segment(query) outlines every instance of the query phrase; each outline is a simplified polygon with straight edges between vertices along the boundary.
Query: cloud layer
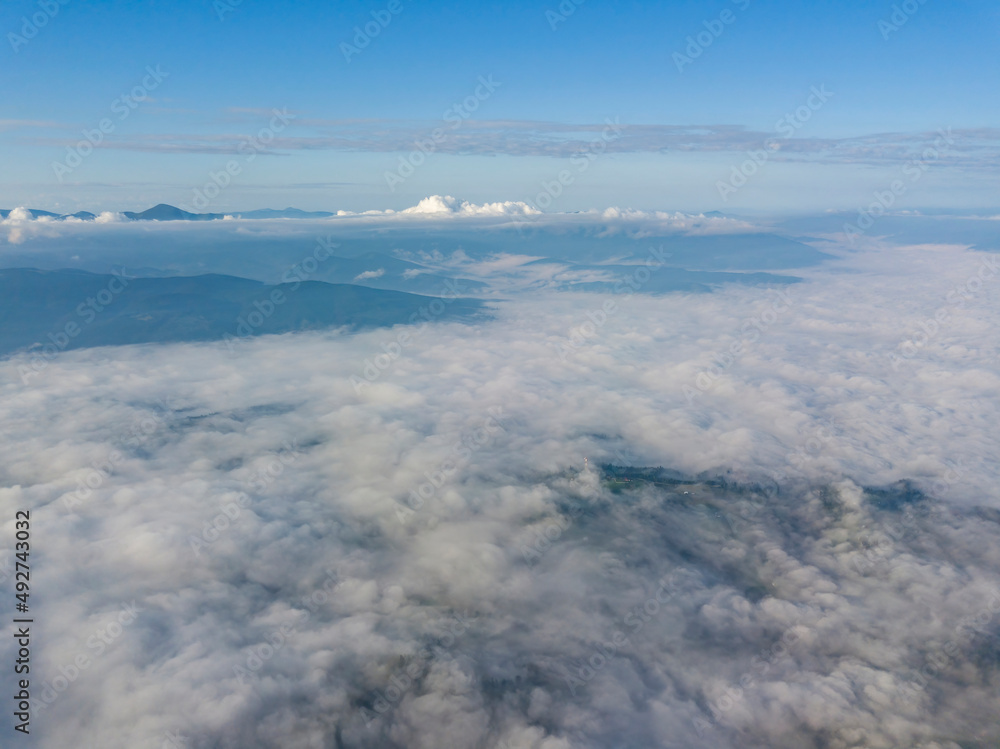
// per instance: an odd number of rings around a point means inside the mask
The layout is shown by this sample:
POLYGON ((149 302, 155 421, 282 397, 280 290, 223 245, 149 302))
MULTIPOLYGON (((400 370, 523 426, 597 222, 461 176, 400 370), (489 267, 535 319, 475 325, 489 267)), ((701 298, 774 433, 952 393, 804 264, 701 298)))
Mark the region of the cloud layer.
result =
MULTIPOLYGON (((742 152, 763 148, 767 142, 778 141, 781 150, 769 157, 776 161, 800 161, 874 165, 899 164, 921 158, 922 151, 942 138, 941 132, 906 132, 872 133, 840 138, 814 138, 790 137, 784 133, 792 129, 782 121, 796 121, 792 115, 785 115, 771 131, 758 131, 735 125, 703 124, 681 125, 620 123, 622 132, 610 141, 600 139, 609 123, 558 124, 553 122, 468 120, 435 143, 434 151, 444 154, 534 156, 572 158, 600 144, 601 152, 624 153, 697 153, 742 152)), ((298 129, 309 128, 309 135, 279 135, 260 153, 273 154, 301 151, 403 152, 419 150, 418 142, 425 141, 441 123, 388 120, 371 121, 306 119, 296 122, 298 129)), ((236 154, 252 135, 233 133, 229 134, 152 134, 104 141, 98 148, 157 153, 236 154)), ((997 165, 1000 132, 995 128, 944 129, 950 143, 946 154, 935 156, 935 163, 986 170, 997 165)), ((49 136, 32 138, 29 143, 44 146, 70 146, 76 143, 76 135, 72 141, 49 136)))
MULTIPOLYGON (((922 246, 847 255, 787 292, 731 287, 710 295, 512 295, 486 324, 415 326, 353 336, 306 334, 257 338, 231 354, 203 344, 97 349, 63 354, 26 388, 17 377, 19 359, 1 362, 0 419, 11 436, 0 447, 4 545, 13 537, 13 509, 31 508, 36 534, 40 673, 39 746, 164 747, 532 747, 955 747, 995 740, 1000 584, 997 340, 1000 292, 987 255, 952 246, 922 246), (689 483, 605 480, 595 464, 664 465, 692 478, 689 483), (705 482, 717 476, 756 490, 705 482)), ((6 625, 2 658, 12 653, 6 625)))

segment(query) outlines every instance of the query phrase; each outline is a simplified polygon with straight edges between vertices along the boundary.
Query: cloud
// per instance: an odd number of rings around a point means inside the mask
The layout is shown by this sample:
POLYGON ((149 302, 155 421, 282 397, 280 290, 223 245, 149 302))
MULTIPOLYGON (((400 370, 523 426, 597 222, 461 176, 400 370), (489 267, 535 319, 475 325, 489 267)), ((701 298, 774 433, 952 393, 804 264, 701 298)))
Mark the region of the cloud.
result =
MULTIPOLYGON (((338 243, 337 254, 350 258, 369 253, 404 258, 423 267, 398 279, 400 290, 415 291, 404 284, 420 273, 472 276, 482 273, 491 281, 495 294, 518 287, 607 282, 619 271, 568 267, 568 263, 613 263, 619 266, 646 262, 645 249, 636 246, 636 240, 678 245, 665 250, 674 254, 671 265, 709 270, 786 268, 810 264, 823 257, 809 248, 769 234, 766 225, 728 216, 614 208, 568 213, 542 213, 514 201, 478 204, 448 196, 429 196, 410 209, 398 211, 339 212, 335 217, 286 220, 232 218, 224 221, 198 222, 183 221, 161 222, 126 221, 120 213, 105 212, 92 221, 43 217, 34 221, 23 208, 0 224, 0 266, 57 269, 71 267, 102 273, 124 266, 142 275, 195 275, 208 272, 239 276, 274 283, 313 253, 318 241, 338 243), (749 265, 726 266, 723 257, 738 263, 740 258, 757 258, 749 265), (554 263, 542 262, 542 251, 560 258, 554 263)), ((356 270, 347 279, 364 270, 391 269, 378 259, 356 270)), ((423 287, 422 293, 458 293, 443 287, 423 287)), ((345 277, 324 277, 322 268, 318 280, 343 282, 345 277)), ((467 287, 464 294, 479 293, 467 287)))
POLYGON ((120 212, 102 212, 95 217, 95 222, 100 224, 117 223, 123 223, 129 220, 120 212))
POLYGON ((27 208, 23 207, 18 207, 11 210, 7 218, 1 219, 4 223, 15 224, 34 220, 33 216, 27 208))
MULTIPOLYGON (((622 131, 612 142, 600 137, 607 123, 562 123, 523 121, 489 121, 465 120, 460 130, 450 131, 435 146, 434 152, 465 155, 503 155, 572 158, 600 144, 601 153, 742 153, 762 149, 765 143, 780 137, 779 149, 769 153, 769 161, 845 164, 901 165, 914 160, 926 160, 925 149, 938 145, 933 160, 936 166, 987 169, 997 164, 1000 157, 1000 131, 996 128, 967 128, 929 132, 870 133, 840 138, 800 138, 779 136, 780 131, 751 130, 739 125, 701 124, 678 125, 656 124, 622 124, 622 131), (940 150, 946 135, 947 147, 940 150)), ((416 143, 427 138, 440 123, 420 123, 398 120, 332 120, 296 119, 297 134, 277 136, 262 153, 268 155, 314 150, 388 153, 420 150, 416 143)), ((204 134, 148 134, 104 141, 98 148, 164 153, 235 154, 252 133, 204 134)), ((25 142, 46 146, 72 146, 76 140, 34 137, 25 142)))
POLYGON ((417 205, 398 211, 390 210, 371 210, 363 212, 338 211, 336 217, 387 217, 391 216, 406 217, 460 217, 464 218, 538 215, 542 212, 521 201, 508 201, 480 204, 476 204, 449 196, 433 195, 420 200, 417 205))
POLYGON ((492 224, 505 228, 521 228, 540 227, 547 230, 574 232, 582 228, 596 227, 607 234, 624 229, 633 232, 665 231, 695 235, 731 234, 766 231, 766 227, 744 219, 715 213, 687 214, 682 212, 654 211, 615 207, 568 212, 545 212, 520 201, 506 201, 482 204, 476 204, 450 196, 432 195, 420 200, 417 205, 398 211, 390 210, 371 210, 362 212, 338 211, 335 218, 361 220, 371 223, 384 221, 472 219, 503 219, 492 224))
MULTIPOLYGON (((37 717, 40 746, 162 747, 170 735, 186 736, 189 746, 572 747, 912 746, 930 748, 994 740, 1000 596, 996 444, 1000 387, 991 335, 1000 315, 1000 276, 979 277, 990 255, 953 248, 884 246, 809 272, 785 305, 773 291, 736 287, 705 295, 530 294, 499 302, 493 322, 406 327, 358 335, 308 334, 258 338, 231 354, 207 345, 141 346, 62 353, 27 387, 19 385, 23 356, 1 362, 0 420, 17 439, 0 442, 4 528, 0 560, 12 554, 14 510, 31 509, 38 579, 36 699, 54 698, 37 717), (721 481, 678 484, 668 477, 613 483, 592 467, 602 462, 656 465, 721 481)), ((14 659, 8 623, 0 648, 3 660, 14 659)))
POLYGON ((385 271, 383 267, 373 271, 365 271, 357 275, 353 280, 356 281, 379 278, 384 275, 385 271))
POLYGON ((541 212, 520 201, 511 201, 488 203, 479 205, 447 196, 434 195, 423 199, 415 206, 400 212, 404 214, 448 214, 464 216, 501 216, 537 214, 541 212))
POLYGON ((0 132, 4 132, 27 128, 31 129, 40 128, 48 128, 59 127, 58 123, 50 121, 27 120, 11 119, 0 119, 0 132))
POLYGON ((28 208, 18 207, 11 210, 6 218, 0 218, 0 234, 4 235, 7 241, 13 245, 19 245, 34 237, 54 237, 58 235, 58 231, 54 230, 54 218, 47 216, 34 217, 28 208))

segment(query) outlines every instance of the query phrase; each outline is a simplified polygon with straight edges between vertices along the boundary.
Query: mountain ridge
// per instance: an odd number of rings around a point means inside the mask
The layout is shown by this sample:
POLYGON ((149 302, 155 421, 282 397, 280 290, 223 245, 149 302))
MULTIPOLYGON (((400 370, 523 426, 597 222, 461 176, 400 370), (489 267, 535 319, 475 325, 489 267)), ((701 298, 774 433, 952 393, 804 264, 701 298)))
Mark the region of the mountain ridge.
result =
POLYGON ((68 349, 147 343, 227 341, 261 335, 340 328, 355 331, 423 321, 480 319, 486 311, 480 300, 460 298, 441 298, 349 284, 334 284, 311 280, 274 284, 221 274, 148 278, 129 275, 125 269, 104 275, 76 269, 47 271, 30 268, 0 268, 0 357, 22 351, 47 357, 68 349))
MULTIPOLYGON (((295 219, 326 218, 336 214, 329 211, 306 211, 292 207, 281 209, 259 209, 248 211, 224 213, 193 213, 166 203, 160 203, 141 212, 127 211, 120 212, 126 219, 137 221, 151 220, 156 221, 188 220, 197 221, 224 220, 227 216, 246 219, 265 219, 284 218, 295 219)), ((83 220, 95 220, 97 215, 88 211, 81 211, 71 214, 60 214, 40 209, 25 209, 34 218, 50 218, 56 220, 64 220, 68 218, 75 218, 83 220)), ((7 219, 14 209, 0 209, 0 219, 7 219)))

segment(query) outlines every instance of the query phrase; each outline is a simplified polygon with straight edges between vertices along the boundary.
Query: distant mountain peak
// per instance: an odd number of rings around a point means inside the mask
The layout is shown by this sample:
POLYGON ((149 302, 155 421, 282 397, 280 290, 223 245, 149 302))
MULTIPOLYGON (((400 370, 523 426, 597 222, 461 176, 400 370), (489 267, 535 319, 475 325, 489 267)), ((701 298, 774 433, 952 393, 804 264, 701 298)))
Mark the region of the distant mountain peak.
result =
MULTIPOLYGON (((289 218, 291 219, 326 218, 335 215, 329 211, 307 211, 291 207, 280 209, 260 209, 242 212, 214 213, 194 213, 166 203, 160 203, 143 211, 125 211, 121 213, 127 220, 140 221, 146 220, 161 221, 186 220, 193 221, 223 220, 226 216, 247 219, 289 218)), ((83 210, 72 214, 60 214, 39 209, 17 208, 19 209, 0 209, 0 219, 6 219, 16 210, 24 215, 24 219, 50 218, 56 220, 62 220, 69 218, 92 220, 96 218, 96 214, 83 210)))

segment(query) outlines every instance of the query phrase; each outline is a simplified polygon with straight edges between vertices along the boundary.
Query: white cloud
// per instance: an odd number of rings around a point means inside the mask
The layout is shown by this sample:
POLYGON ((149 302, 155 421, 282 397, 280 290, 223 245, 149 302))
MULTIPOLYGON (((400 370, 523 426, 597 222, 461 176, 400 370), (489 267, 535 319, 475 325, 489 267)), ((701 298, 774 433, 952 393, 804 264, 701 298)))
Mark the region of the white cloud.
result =
POLYGON ((26 222, 34 220, 32 215, 26 207, 18 207, 10 211, 10 212, 6 219, 2 219, 3 222, 12 224, 26 222))
MULTIPOLYGON (((1000 275, 969 285, 989 256, 941 246, 859 252, 807 275, 789 308, 772 316, 774 293, 740 286, 705 295, 522 294, 502 303, 493 322, 409 327, 412 343, 391 358, 401 329, 346 336, 319 333, 253 339, 232 355, 216 345, 145 346, 70 352, 55 359, 28 387, 19 386, 20 357, 1 363, 0 420, 17 439, 0 442, 1 559, 13 552, 13 510, 30 507, 39 546, 38 687, 81 652, 93 661, 38 719, 41 746, 159 747, 170 730, 199 746, 530 747, 707 746, 949 746, 941 741, 996 741, 996 613, 978 635, 961 622, 982 612, 1000 583, 1000 545, 989 512, 1000 509, 996 455, 1000 404, 995 331, 1000 313, 1000 275), (717 488, 648 488, 614 495, 582 462, 621 461, 748 479, 783 475, 781 492, 754 510, 717 488), (912 480, 935 496, 910 515, 877 510, 859 487, 912 480), (134 599, 142 611, 100 654, 86 643, 134 599), (942 306, 949 315, 912 356, 893 362, 942 306), (357 393, 349 378, 362 376, 367 362, 387 362, 375 382, 357 393), (683 390, 715 367, 711 386, 689 403, 683 390), (361 708, 375 712, 380 694, 392 699, 383 717, 366 727, 361 708), (89 480, 97 485, 70 507, 64 501, 89 480), (930 660, 937 664, 922 690, 916 675, 930 660), (755 318, 764 330, 751 342, 743 327, 755 318), (606 645, 620 629, 629 639, 612 653, 606 645), (233 667, 251 668, 257 679, 241 684, 233 667), (725 354, 739 340, 744 349, 726 365, 725 354), (523 549, 530 544, 541 556, 529 566, 523 549), (945 300, 964 288, 961 307, 945 300), (406 512, 415 491, 423 505, 406 512)), ((7 624, 0 659, 13 657, 7 624)))
POLYGON ((19 245, 34 237, 50 237, 57 236, 52 218, 43 216, 34 219, 28 208, 18 207, 11 210, 6 219, 0 219, 0 235, 5 235, 8 242, 13 245, 19 245))
POLYGON ((540 214, 540 211, 521 201, 508 201, 480 204, 476 204, 450 196, 432 195, 419 201, 417 205, 399 211, 389 210, 371 210, 363 212, 338 211, 336 217, 348 218, 353 217, 385 217, 392 216, 403 217, 426 216, 438 218, 446 216, 451 217, 490 217, 519 216, 540 214))
POLYGON ((365 271, 357 275, 353 280, 357 281, 380 278, 385 272, 384 268, 378 268, 380 269, 369 271, 365 271))
POLYGON ((509 201, 480 204, 475 204, 449 196, 434 195, 423 199, 416 206, 400 211, 404 214, 451 214, 463 216, 501 216, 537 214, 541 212, 525 203, 518 201, 509 201))
POLYGON ((95 217, 95 222, 99 224, 118 223, 124 223, 128 221, 122 213, 118 212, 102 212, 95 217))

